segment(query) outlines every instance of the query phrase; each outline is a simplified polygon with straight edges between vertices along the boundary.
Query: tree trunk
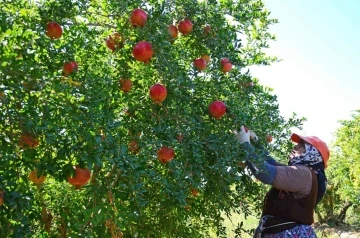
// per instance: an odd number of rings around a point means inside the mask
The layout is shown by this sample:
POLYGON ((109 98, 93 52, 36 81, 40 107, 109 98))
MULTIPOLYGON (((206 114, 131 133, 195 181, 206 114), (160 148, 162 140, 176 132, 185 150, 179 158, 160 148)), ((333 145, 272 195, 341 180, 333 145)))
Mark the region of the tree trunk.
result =
POLYGON ((317 209, 315 209, 315 212, 318 218, 318 222, 321 223, 325 222, 324 221, 323 216, 322 218, 321 212, 317 209))
POLYGON ((346 201, 344 205, 339 214, 338 219, 339 221, 344 222, 347 210, 352 206, 352 202, 348 201, 346 201))
POLYGON ((333 198, 333 194, 332 190, 329 194, 329 203, 331 211, 332 216, 334 213, 334 205, 333 198))

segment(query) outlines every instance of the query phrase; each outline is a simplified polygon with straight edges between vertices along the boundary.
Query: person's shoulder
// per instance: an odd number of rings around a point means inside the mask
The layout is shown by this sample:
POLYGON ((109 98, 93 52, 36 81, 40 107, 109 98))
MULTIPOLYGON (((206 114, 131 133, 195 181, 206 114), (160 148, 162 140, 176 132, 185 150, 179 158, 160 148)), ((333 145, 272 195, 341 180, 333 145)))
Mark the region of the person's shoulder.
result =
POLYGON ((290 165, 286 167, 290 167, 300 170, 310 171, 311 170, 308 166, 299 164, 294 164, 296 165, 290 165))
POLYGON ((287 165, 289 166, 277 167, 277 170, 281 171, 282 169, 283 173, 294 176, 294 175, 299 176, 307 176, 311 175, 311 169, 305 165, 287 165))

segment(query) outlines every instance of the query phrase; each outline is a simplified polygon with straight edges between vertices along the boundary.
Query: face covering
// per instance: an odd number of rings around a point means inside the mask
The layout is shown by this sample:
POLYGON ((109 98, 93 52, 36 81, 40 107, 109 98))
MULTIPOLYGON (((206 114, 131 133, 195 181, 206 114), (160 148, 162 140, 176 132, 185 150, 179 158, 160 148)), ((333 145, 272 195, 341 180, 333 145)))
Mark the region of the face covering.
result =
POLYGON ((319 151, 313 146, 311 144, 305 143, 305 147, 306 151, 298 156, 293 156, 289 161, 289 165, 295 165, 299 164, 301 165, 312 166, 319 163, 322 163, 323 161, 322 157, 319 151))

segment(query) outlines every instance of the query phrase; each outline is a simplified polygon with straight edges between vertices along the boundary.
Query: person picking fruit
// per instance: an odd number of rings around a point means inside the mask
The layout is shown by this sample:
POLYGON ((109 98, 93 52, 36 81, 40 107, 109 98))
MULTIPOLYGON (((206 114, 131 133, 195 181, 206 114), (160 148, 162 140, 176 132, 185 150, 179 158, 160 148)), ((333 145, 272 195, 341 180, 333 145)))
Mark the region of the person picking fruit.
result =
POLYGON ((316 136, 303 136, 296 134, 291 134, 291 140, 296 143, 289 155, 288 165, 282 164, 278 162, 265 151, 263 159, 255 154, 251 141, 257 142, 257 137, 254 132, 247 130, 242 126, 240 132, 234 131, 236 140, 245 147, 249 155, 246 161, 246 164, 254 176, 263 183, 271 185, 271 187, 264 199, 262 215, 254 236, 255 237, 277 238, 282 237, 317 237, 311 225, 314 223, 314 210, 316 206, 322 198, 326 189, 326 181, 325 170, 328 164, 330 153, 326 144, 316 136))

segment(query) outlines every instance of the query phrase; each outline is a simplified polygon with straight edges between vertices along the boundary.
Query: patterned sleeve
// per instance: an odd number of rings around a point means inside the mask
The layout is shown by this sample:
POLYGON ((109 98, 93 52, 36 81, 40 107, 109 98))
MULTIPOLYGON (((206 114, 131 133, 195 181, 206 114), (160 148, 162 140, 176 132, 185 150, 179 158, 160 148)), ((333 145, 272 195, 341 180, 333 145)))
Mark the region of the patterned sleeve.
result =
POLYGON ((273 187, 280 190, 297 193, 302 196, 309 194, 312 186, 312 181, 311 172, 306 166, 299 165, 295 166, 276 166, 276 175, 272 184, 273 187))

